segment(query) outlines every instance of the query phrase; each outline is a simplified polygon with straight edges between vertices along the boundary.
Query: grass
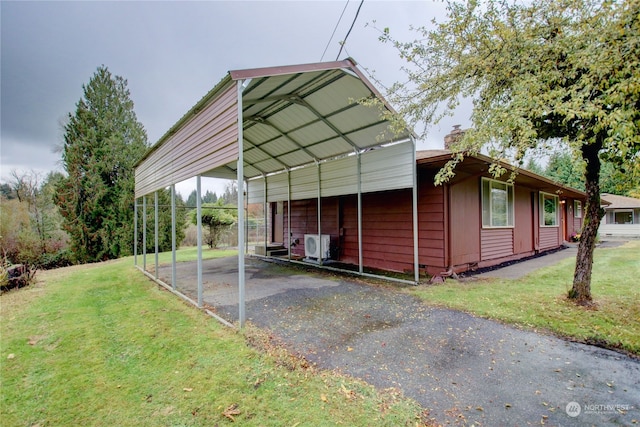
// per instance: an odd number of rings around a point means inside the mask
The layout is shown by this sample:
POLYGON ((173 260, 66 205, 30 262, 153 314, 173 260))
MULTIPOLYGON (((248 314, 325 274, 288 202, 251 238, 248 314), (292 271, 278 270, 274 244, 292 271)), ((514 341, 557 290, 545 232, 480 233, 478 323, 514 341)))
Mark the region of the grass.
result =
MULTIPOLYGON (((219 258, 237 255, 238 253, 237 249, 209 249, 205 247, 202 251, 202 258, 204 259, 219 258)), ((187 248, 182 248, 176 251, 176 261, 179 262, 193 261, 197 260, 197 247, 185 247, 187 248)), ((158 255, 158 260, 159 264, 170 264, 172 261, 172 254, 171 250, 166 252, 160 252, 158 255)), ((155 253, 147 253, 147 265, 149 266, 155 263, 155 253)), ((138 254, 138 265, 142 266, 143 260, 142 254, 138 254)))
POLYGON ((480 316, 494 319, 528 328, 548 331, 574 340, 598 345, 640 355, 640 261, 640 241, 634 241, 617 248, 597 248, 595 252, 592 280, 592 295, 597 305, 597 309, 587 309, 577 306, 565 298, 572 282, 575 259, 567 259, 555 265, 541 269, 518 280, 502 280, 492 279, 460 282, 450 281, 440 285, 414 288, 410 291, 429 303, 436 304, 469 312, 480 316))
POLYGON ((135 269, 131 257, 123 260, 42 272, 38 284, 0 295, 0 378, 1 382, 0 411, 1 424, 15 426, 58 426, 81 425, 104 426, 220 426, 235 424, 246 426, 295 426, 312 425, 394 426, 420 423, 421 407, 392 391, 378 391, 362 382, 332 373, 314 370, 277 347, 273 347, 260 331, 249 328, 241 334, 227 328, 153 284, 135 269))

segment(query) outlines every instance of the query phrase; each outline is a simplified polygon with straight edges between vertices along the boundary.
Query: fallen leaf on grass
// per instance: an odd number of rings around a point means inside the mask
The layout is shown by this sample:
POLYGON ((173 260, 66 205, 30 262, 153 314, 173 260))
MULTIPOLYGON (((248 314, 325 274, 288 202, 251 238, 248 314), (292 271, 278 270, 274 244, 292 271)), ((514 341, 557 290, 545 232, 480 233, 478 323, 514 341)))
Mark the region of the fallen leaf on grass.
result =
POLYGON ((321 396, 320 397, 323 402, 327 402, 328 400, 325 394, 321 394, 321 396))
POLYGON ((193 388, 183 388, 183 391, 188 392, 194 391, 193 390, 193 388))
POLYGON ((355 398, 355 392, 351 390, 348 390, 342 383, 341 387, 341 391, 343 392, 347 399, 351 399, 355 398))
POLYGON ((241 412, 238 408, 239 404, 232 404, 227 408, 223 411, 222 415, 234 422, 235 422, 234 414, 235 415, 239 415, 242 413, 241 412))

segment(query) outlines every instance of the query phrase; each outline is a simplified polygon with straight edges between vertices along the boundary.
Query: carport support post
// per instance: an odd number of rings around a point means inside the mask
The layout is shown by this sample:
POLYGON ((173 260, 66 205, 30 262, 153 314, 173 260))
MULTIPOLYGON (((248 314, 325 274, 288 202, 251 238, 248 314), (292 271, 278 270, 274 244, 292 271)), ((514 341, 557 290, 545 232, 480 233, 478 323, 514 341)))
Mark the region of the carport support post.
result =
POLYGON ((147 195, 143 196, 143 240, 143 271, 147 272, 146 271, 146 237, 147 225, 146 204, 146 196, 147 195))
POLYGON ((268 218, 268 203, 267 199, 268 197, 268 193, 267 176, 263 174, 264 180, 264 193, 263 212, 264 216, 263 220, 264 222, 263 226, 264 236, 264 244, 265 256, 268 256, 268 241, 267 234, 268 228, 267 224, 268 218))
POLYGON ((316 159, 317 173, 317 192, 318 196, 317 209, 317 220, 318 224, 317 224, 319 247, 319 252, 318 263, 323 266, 323 241, 321 233, 321 175, 320 164, 316 159))
POLYGON ((361 154, 359 151, 356 153, 357 159, 357 174, 358 178, 357 187, 357 222, 358 244, 358 255, 359 273, 362 274, 363 272, 362 234, 362 207, 361 164, 361 154))
POLYGON ((288 260, 291 261, 292 236, 291 227, 291 182, 290 171, 291 170, 287 169, 287 221, 288 243, 288 260))
POLYGON ((203 270, 202 261, 202 219, 201 186, 201 177, 199 174, 196 179, 197 195, 196 211, 197 219, 197 303, 200 309, 203 305, 203 285, 202 274, 203 270))
POLYGON ((134 260, 134 266, 138 267, 137 266, 138 264, 137 260, 138 254, 137 250, 138 250, 137 246, 138 226, 138 200, 134 195, 134 238, 133 242, 134 260))
POLYGON ((242 95, 244 87, 244 80, 238 80, 237 85, 237 126, 238 148, 237 173, 238 197, 237 207, 238 213, 238 275, 239 297, 238 307, 239 323, 240 328, 244 328, 245 318, 245 258, 244 251, 240 249, 244 245, 245 239, 245 215, 244 196, 243 143, 243 118, 242 95))
POLYGON ((159 229, 158 196, 158 191, 154 191, 154 241, 155 257, 155 261, 154 278, 158 280, 159 250, 159 229))
POLYGON ((171 184, 171 213, 172 235, 172 275, 171 284, 173 289, 176 290, 177 286, 176 282, 177 278, 176 269, 176 248, 177 244, 176 239, 176 201, 175 197, 176 193, 175 184, 171 184))
POLYGON ((417 170, 416 147, 416 143, 414 138, 411 138, 413 148, 412 153, 413 185, 412 194, 413 202, 412 200, 413 210, 413 227, 414 259, 414 280, 417 285, 419 281, 419 256, 418 249, 419 251, 418 238, 418 189, 417 170))

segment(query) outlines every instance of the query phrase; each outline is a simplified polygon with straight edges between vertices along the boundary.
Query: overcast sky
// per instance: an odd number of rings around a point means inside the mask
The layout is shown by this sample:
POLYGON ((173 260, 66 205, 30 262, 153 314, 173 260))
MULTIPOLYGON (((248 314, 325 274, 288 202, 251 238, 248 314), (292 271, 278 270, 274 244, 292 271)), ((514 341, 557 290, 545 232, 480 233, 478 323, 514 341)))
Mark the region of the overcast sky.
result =
MULTIPOLYGON (((100 65, 106 65, 112 73, 126 78, 138 119, 145 127, 151 144, 155 143, 162 135, 231 70, 336 60, 340 47, 356 14, 360 1, 297 1, 105 2, 2 1, 0 5, 1 53, 1 176, 4 183, 12 170, 46 172, 62 169, 57 149, 63 138, 62 124, 82 96, 82 85, 87 83, 100 65), (346 4, 344 15, 323 58, 323 53, 346 4)), ((408 27, 428 24, 432 19, 444 17, 444 4, 439 1, 365 1, 340 58, 353 57, 365 72, 373 72, 387 86, 404 78, 399 69, 402 63, 394 49, 378 41, 378 33, 373 27, 374 20, 379 28, 389 27, 394 35, 407 40, 415 38, 408 27)), ((429 140, 420 144, 419 148, 441 148, 442 138, 460 118, 453 118, 433 130, 429 140)), ((185 197, 189 190, 183 186, 178 189, 185 197)))

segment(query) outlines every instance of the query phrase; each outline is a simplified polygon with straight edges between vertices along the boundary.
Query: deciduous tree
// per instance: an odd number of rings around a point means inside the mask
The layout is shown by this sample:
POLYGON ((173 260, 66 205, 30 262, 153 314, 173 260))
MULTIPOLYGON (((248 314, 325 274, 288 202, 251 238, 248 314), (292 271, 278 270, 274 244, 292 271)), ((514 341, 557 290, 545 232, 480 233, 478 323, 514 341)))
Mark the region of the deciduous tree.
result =
MULTIPOLYGON (((229 229, 237 220, 237 211, 233 205, 226 205, 221 197, 216 203, 207 204, 202 207, 201 218, 203 227, 207 226, 207 232, 205 236, 205 240, 209 247, 213 249, 217 247, 225 231, 229 229)), ((192 211, 192 222, 197 225, 197 210, 192 211)))
MULTIPOLYGON (((472 0, 464 2, 449 2, 447 19, 434 27, 417 28, 418 39, 411 42, 395 41, 388 29, 383 30, 381 39, 395 44, 406 63, 407 82, 392 87, 390 99, 398 106, 400 115, 413 127, 419 123, 432 124, 453 111, 465 96, 473 100, 472 127, 459 142, 453 159, 436 177, 441 182, 451 177, 455 167, 466 155, 485 149, 497 160, 510 160, 520 167, 530 149, 544 148, 548 141, 563 141, 579 153, 585 163, 585 186, 587 201, 572 288, 568 296, 581 304, 591 304, 591 274, 596 235, 602 214, 599 183, 601 162, 605 160, 630 167, 637 165, 640 144, 640 0, 609 1, 605 0, 541 0, 533 2, 519 2, 507 0, 472 0)), ((505 171, 495 164, 491 170, 498 175, 505 171)))

